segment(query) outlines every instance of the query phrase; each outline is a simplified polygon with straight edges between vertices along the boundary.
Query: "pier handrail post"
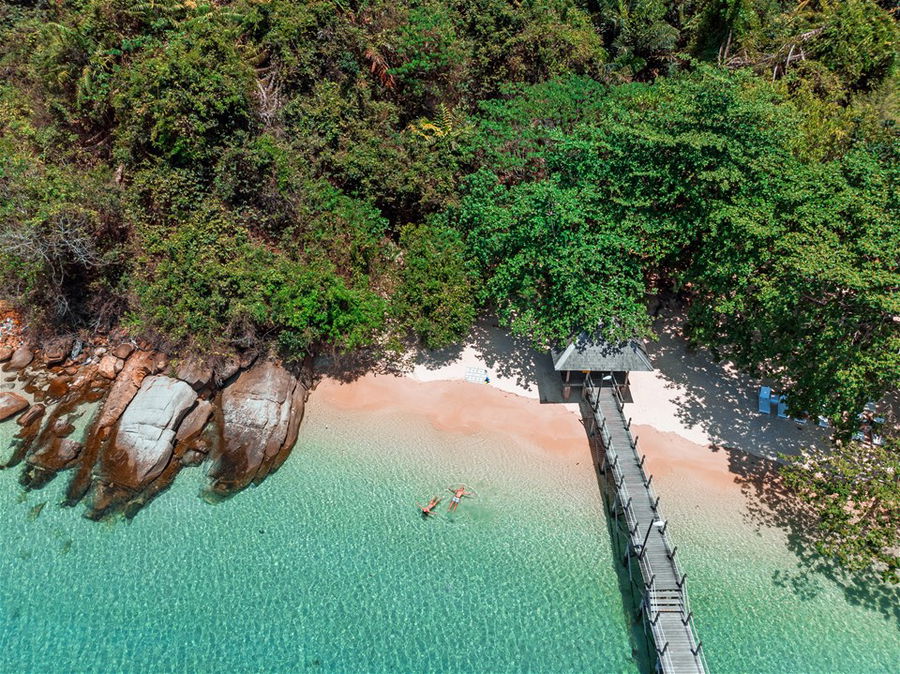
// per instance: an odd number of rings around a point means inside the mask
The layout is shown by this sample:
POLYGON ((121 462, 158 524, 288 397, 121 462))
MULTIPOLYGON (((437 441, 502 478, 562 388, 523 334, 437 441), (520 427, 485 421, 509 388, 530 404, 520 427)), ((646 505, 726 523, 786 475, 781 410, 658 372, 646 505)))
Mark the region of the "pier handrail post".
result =
POLYGON ((645 583, 645 587, 649 590, 653 585, 655 578, 656 573, 652 573, 650 578, 648 582, 645 583))
POLYGON ((639 467, 642 468, 646 459, 646 454, 642 455, 641 459, 639 463, 639 467))
POLYGON ((699 653, 702 648, 702 640, 698 642, 696 649, 691 649, 692 654, 696 657, 699 653))
POLYGON ((648 527, 647 532, 645 535, 641 548, 641 553, 639 557, 642 560, 645 550, 646 552, 646 547, 648 539, 654 525, 652 521, 648 527))
POLYGON ((676 583, 679 589, 683 588, 683 586, 687 576, 686 572, 682 574, 682 577, 680 581, 676 581, 676 583))
POLYGON ((645 483, 645 488, 649 489, 650 486, 653 478, 653 477, 652 473, 645 483))
POLYGON ((635 436, 631 444, 632 444, 632 448, 636 453, 639 436, 635 436))
POLYGON ((692 618, 693 612, 689 611, 688 615, 683 619, 682 618, 682 623, 686 626, 689 624, 692 618))
POLYGON ((667 553, 667 557, 672 561, 674 561, 674 558, 678 548, 677 544, 676 546, 674 546, 671 553, 667 553))
POLYGON ((630 416, 625 426, 626 430, 630 430, 630 427, 632 422, 632 418, 630 416))
MULTIPOLYGON (((661 531, 661 534, 664 535, 666 531, 668 523, 668 520, 665 520, 663 524, 663 527, 661 531)), ((659 499, 658 497, 657 502, 659 499)))
POLYGON ((655 501, 652 505, 651 507, 654 512, 656 512, 660 499, 658 495, 655 501))

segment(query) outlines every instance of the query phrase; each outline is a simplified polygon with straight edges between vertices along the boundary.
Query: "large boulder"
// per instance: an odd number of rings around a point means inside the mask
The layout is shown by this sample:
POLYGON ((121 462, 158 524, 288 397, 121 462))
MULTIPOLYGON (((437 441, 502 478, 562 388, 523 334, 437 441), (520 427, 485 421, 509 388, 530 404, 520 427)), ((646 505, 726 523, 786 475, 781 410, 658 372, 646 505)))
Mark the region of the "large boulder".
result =
POLYGON ((274 462, 288 452, 296 439, 296 430, 302 415, 305 390, 302 384, 286 369, 270 361, 260 361, 250 369, 245 371, 222 392, 220 406, 220 441, 214 452, 215 467, 212 473, 213 480, 212 493, 222 495, 241 489, 257 478, 263 478, 274 462))
POLYGON ((0 393, 0 421, 5 420, 29 407, 29 402, 22 396, 14 392, 7 391, 0 393))
POLYGON ((110 483, 136 490, 159 475, 171 459, 175 436, 179 425, 196 401, 196 392, 183 381, 163 376, 148 376, 143 381, 141 387, 120 418, 116 435, 101 459, 101 478, 110 483))

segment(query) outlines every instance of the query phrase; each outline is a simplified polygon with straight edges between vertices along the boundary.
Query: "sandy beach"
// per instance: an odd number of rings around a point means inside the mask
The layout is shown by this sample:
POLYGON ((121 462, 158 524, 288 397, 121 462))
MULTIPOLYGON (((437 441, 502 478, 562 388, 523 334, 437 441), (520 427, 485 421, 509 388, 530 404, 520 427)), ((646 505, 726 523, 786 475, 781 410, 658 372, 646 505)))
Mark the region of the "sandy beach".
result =
MULTIPOLYGON (((589 457, 589 450, 581 419, 576 389, 567 403, 563 400, 559 374, 555 372, 549 354, 537 351, 525 340, 516 338, 490 321, 481 321, 465 344, 445 351, 413 354, 401 375, 369 374, 348 383, 325 377, 314 394, 343 409, 400 411, 426 417, 437 429, 460 433, 499 432, 535 444, 555 454, 589 457), (477 384, 465 379, 475 373, 483 375, 477 384)), ((753 456, 773 460, 780 454, 796 454, 804 447, 825 442, 828 432, 815 426, 759 413, 756 409, 756 394, 761 383, 739 372, 728 363, 716 363, 705 349, 690 349, 681 334, 682 314, 670 313, 659 318, 654 328, 659 338, 646 344, 654 371, 631 373, 631 400, 624 409, 654 472, 701 476, 717 489, 734 488, 736 475, 753 456)))
POLYGON ((487 385, 458 381, 437 381, 423 382, 404 376, 370 374, 346 384, 328 377, 318 385, 314 394, 325 404, 341 409, 361 411, 397 412, 425 417, 436 429, 453 433, 472 434, 483 432, 504 434, 522 443, 527 443, 559 456, 589 456, 588 442, 579 416, 573 413, 569 406, 542 405, 535 399, 518 396, 487 385))

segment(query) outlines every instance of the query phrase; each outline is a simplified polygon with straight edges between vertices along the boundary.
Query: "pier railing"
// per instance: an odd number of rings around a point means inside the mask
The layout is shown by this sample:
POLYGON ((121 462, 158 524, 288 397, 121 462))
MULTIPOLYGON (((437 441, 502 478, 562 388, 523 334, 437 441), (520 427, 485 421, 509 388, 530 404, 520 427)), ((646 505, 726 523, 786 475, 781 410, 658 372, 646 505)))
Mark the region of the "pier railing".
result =
POLYGON ((686 586, 686 576, 676 558, 677 546, 673 545, 668 534, 668 520, 664 519, 659 506, 660 500, 644 467, 646 456, 638 458, 637 439, 632 437, 630 430, 631 420, 624 422, 624 403, 619 384, 611 378, 612 400, 617 419, 608 420, 601 404, 600 388, 587 375, 583 391, 593 413, 591 434, 599 437, 604 450, 601 469, 612 481, 614 495, 611 509, 616 516, 621 512, 628 535, 628 554, 626 558, 630 572, 632 559, 636 557, 640 571, 642 591, 641 614, 652 635, 659 669, 664 672, 709 672, 708 666, 694 622, 686 586), (618 447, 609 423, 614 423, 619 442, 618 447), (646 521, 642 521, 637 506, 642 510, 646 521))

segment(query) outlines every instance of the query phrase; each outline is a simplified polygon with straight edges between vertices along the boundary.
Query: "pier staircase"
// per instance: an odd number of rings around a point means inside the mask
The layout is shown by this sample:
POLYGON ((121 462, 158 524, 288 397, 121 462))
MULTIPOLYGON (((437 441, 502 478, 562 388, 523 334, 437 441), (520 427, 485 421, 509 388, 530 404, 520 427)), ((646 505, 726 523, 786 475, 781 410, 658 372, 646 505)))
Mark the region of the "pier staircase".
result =
POLYGON ((618 385, 611 377, 596 384, 588 375, 583 391, 585 399, 591 410, 589 434, 602 448, 601 473, 606 477, 608 502, 616 536, 625 536, 627 553, 622 561, 627 566, 630 580, 641 590, 640 615, 645 630, 650 636, 655 649, 657 670, 666 674, 696 673, 703 674, 709 671, 695 627, 686 589, 686 574, 682 572, 676 559, 677 547, 672 544, 668 532, 668 523, 661 514, 660 501, 644 468, 645 457, 639 457, 636 438, 631 438, 630 423, 623 415, 624 405, 618 385))

